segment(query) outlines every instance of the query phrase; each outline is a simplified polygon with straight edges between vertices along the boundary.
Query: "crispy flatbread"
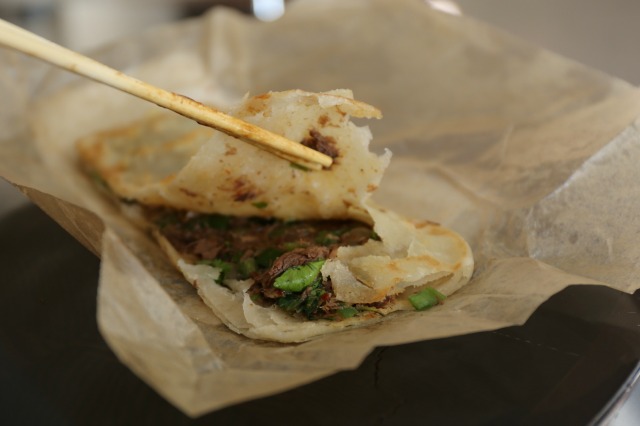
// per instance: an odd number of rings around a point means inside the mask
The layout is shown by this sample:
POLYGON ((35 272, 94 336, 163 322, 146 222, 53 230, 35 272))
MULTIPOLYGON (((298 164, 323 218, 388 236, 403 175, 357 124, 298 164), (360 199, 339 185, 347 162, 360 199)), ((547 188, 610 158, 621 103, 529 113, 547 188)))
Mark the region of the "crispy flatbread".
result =
POLYGON ((127 127, 95 134, 80 141, 78 147, 82 161, 94 169, 120 197, 137 201, 146 205, 160 205, 180 209, 241 216, 275 217, 284 219, 361 218, 365 213, 361 206, 362 200, 377 188, 390 158, 390 153, 379 156, 369 152, 370 131, 351 122, 350 117, 371 118, 380 116, 380 112, 372 106, 353 100, 350 90, 340 90, 319 94, 296 90, 262 95, 249 98, 229 114, 298 142, 319 143, 337 150, 337 157, 329 173, 309 173, 297 166, 229 136, 202 126, 171 113, 166 113, 127 127))
POLYGON ((372 237, 353 245, 333 246, 321 267, 317 279, 330 284, 331 302, 336 306, 356 308, 357 314, 341 318, 335 314, 328 319, 310 319, 286 312, 275 304, 260 303, 255 298, 256 277, 223 276, 225 268, 210 262, 203 263, 166 235, 158 222, 148 221, 156 238, 173 263, 196 289, 204 301, 229 328, 248 337, 283 342, 301 342, 332 332, 380 321, 395 311, 416 309, 412 298, 428 289, 436 289, 439 296, 449 296, 469 281, 473 272, 473 256, 467 243, 455 232, 431 222, 414 222, 375 205, 370 198, 390 160, 389 151, 379 156, 369 151, 371 136, 368 128, 355 126, 350 117, 380 117, 375 108, 352 99, 351 91, 341 90, 319 94, 299 91, 272 93, 247 99, 230 114, 335 156, 331 170, 311 172, 225 135, 192 123, 180 117, 163 114, 123 128, 93 135, 80 141, 78 148, 83 165, 99 175, 119 198, 160 209, 187 212, 184 217, 207 214, 270 218, 286 221, 335 220, 356 220, 372 227, 372 237))

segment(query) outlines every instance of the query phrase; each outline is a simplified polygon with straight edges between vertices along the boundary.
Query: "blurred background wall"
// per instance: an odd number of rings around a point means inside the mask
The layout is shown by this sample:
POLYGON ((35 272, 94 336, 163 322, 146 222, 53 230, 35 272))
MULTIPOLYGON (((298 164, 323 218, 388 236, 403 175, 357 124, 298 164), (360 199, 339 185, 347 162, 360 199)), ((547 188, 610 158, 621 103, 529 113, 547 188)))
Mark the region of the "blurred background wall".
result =
MULTIPOLYGON (((640 63, 635 53, 640 42, 640 0, 454 0, 395 0, 400 1, 421 1, 450 12, 460 11, 464 14, 487 22, 537 44, 635 84, 640 83, 640 63)), ((264 20, 275 20, 285 11, 287 0, 56 0, 0 0, 0 17, 20 25, 71 48, 85 51, 104 43, 151 26, 199 14, 216 5, 230 6, 264 20)))
MULTIPOLYGON (((86 51, 99 45, 146 28, 199 14, 216 5, 224 5, 238 9, 250 14, 253 13, 252 0, 79 0, 0 0, 0 17, 73 49, 86 51)), ((283 8, 284 0, 275 0, 283 8)), ((274 0, 267 0, 267 3, 274 3, 274 0)))

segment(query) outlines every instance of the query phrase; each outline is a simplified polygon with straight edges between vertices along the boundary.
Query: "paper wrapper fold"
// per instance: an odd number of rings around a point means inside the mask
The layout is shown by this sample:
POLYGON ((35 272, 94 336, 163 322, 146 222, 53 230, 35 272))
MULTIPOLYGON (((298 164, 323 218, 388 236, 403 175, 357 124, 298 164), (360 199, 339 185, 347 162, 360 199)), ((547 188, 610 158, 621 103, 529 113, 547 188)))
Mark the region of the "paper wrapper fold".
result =
POLYGON ((96 52, 93 57, 147 81, 220 107, 236 103, 244 94, 298 88, 315 92, 350 87, 358 98, 383 110, 385 119, 369 124, 374 135, 373 150, 391 149, 395 155, 375 197, 378 202, 412 218, 435 220, 461 233, 471 243, 478 265, 472 282, 441 305, 423 313, 398 314, 381 324, 328 336, 302 344, 286 345, 249 340, 228 330, 202 303, 190 286, 167 263, 162 254, 146 236, 130 225, 78 170, 73 145, 78 137, 146 116, 154 107, 93 82, 85 81, 9 51, 0 50, 0 174, 20 188, 88 248, 102 256, 97 321, 106 340, 124 363, 185 413, 195 416, 230 404, 291 388, 343 369, 355 368, 374 347, 489 330, 521 323, 549 296, 572 283, 600 283, 628 292, 638 289, 640 272, 640 131, 640 93, 628 84, 522 42, 477 22, 434 12, 418 1, 371 0, 295 1, 283 19, 266 25, 222 8, 199 19, 171 25, 96 52))

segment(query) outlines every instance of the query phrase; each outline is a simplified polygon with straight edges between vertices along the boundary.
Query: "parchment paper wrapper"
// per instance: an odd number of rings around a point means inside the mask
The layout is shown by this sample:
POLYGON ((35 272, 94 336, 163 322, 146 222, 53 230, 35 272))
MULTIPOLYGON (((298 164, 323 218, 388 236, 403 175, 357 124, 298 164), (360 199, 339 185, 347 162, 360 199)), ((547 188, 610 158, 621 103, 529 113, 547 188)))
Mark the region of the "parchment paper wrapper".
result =
POLYGON ((92 56, 144 80, 218 106, 237 102, 244 94, 296 88, 314 91, 353 88, 356 98, 380 107, 386 118, 371 124, 376 152, 388 146, 395 155, 376 197, 378 202, 413 218, 435 220, 460 232, 472 244, 478 267, 471 283, 440 306, 423 313, 396 314, 381 325, 327 336, 304 344, 284 345, 249 340, 226 329, 168 264, 152 242, 124 220, 77 169, 73 144, 78 137, 142 117, 155 107, 108 88, 47 67, 16 53, 0 49, 0 140, 0 172, 102 259, 97 318, 103 335, 120 359, 168 400, 193 417, 230 404, 294 387, 340 370, 355 368, 374 347, 494 329, 522 323, 546 299, 571 283, 601 283, 627 292, 637 289, 640 264, 640 136, 635 119, 640 115, 640 94, 633 87, 467 19, 433 12, 418 0, 296 1, 283 19, 266 25, 222 8, 197 20, 180 23, 114 45, 92 56))

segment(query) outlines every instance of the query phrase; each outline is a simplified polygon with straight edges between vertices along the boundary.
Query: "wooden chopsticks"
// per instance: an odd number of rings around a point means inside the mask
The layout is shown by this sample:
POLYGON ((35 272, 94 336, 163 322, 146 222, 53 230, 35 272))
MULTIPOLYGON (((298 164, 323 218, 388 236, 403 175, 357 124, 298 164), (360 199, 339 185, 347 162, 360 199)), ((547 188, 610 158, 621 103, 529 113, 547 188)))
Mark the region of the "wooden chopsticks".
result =
POLYGON ((252 124, 225 114, 220 111, 189 98, 157 87, 134 78, 92 59, 43 38, 10 23, 0 19, 0 44, 11 48, 77 74, 107 85, 158 105, 194 120, 203 125, 208 126, 249 143, 264 150, 310 169, 319 170, 325 167, 330 167, 333 161, 331 157, 252 124))

